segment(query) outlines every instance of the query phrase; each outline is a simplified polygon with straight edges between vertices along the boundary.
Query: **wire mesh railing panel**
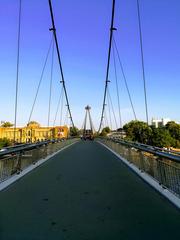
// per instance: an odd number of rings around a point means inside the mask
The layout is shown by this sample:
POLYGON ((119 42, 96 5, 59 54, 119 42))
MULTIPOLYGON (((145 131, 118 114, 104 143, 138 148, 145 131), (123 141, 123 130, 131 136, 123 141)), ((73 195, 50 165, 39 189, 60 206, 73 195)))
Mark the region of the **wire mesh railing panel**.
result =
POLYGON ((175 162, 166 158, 157 156, 154 154, 136 149, 132 147, 126 146, 110 139, 100 139, 98 140, 107 146, 129 162, 132 163, 138 168, 142 171, 145 172, 165 188, 172 192, 179 197, 180 197, 180 162, 175 162))
POLYGON ((13 175, 16 170, 16 169, 18 165, 18 157, 16 156, 9 156, 4 159, 2 160, 4 161, 0 161, 0 181, 2 181, 6 180, 9 176, 13 175))
POLYGON ((30 150, 18 152, 19 153, 11 155, 13 154, 6 155, 2 158, 0 160, 0 183, 10 178, 13 174, 18 174, 30 166, 37 163, 39 160, 44 159, 48 156, 49 156, 67 146, 78 141, 80 139, 75 139, 71 139, 63 140, 48 144, 45 144, 41 146, 38 146, 30 150))

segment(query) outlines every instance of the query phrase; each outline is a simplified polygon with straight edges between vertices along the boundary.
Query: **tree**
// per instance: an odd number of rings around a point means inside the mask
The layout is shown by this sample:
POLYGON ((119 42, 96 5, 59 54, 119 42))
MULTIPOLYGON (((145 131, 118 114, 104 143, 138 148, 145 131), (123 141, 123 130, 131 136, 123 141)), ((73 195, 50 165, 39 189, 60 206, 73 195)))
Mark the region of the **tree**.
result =
POLYGON ((111 132, 110 128, 108 126, 104 128, 103 128, 100 134, 100 136, 107 136, 107 134, 111 132))
POLYGON ((1 127, 12 127, 13 125, 13 124, 9 122, 5 122, 1 124, 1 127))
POLYGON ((27 127, 32 127, 37 126, 35 127, 40 127, 40 124, 38 122, 34 121, 30 121, 27 125, 27 127))
POLYGON ((79 136, 79 129, 76 127, 70 127, 70 135, 73 136, 79 136))
POLYGON ((180 141, 180 124, 175 123, 174 121, 171 121, 167 123, 165 127, 166 127, 167 130, 169 130, 170 135, 175 139, 179 141, 180 141))
POLYGON ((151 143, 153 146, 162 147, 168 147, 175 146, 176 144, 175 138, 174 140, 170 133, 166 128, 162 127, 160 128, 153 128, 152 131, 151 143))
POLYGON ((126 134, 126 138, 132 141, 135 141, 146 144, 149 144, 149 142, 151 138, 152 130, 147 124, 147 123, 140 121, 134 120, 124 125, 123 128, 125 130, 126 134))

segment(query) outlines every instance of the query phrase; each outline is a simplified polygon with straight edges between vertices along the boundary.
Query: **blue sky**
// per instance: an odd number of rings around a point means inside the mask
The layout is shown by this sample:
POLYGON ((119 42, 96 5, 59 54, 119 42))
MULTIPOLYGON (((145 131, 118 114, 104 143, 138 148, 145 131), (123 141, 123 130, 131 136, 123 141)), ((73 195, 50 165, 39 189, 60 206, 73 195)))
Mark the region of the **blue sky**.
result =
MULTIPOLYGON (((59 43, 66 84, 75 125, 81 127, 85 112, 84 108, 88 103, 92 108, 92 117, 96 128, 98 127, 101 111, 106 69, 110 22, 111 18, 111 0, 60 0, 52 0, 59 43)), ((180 120, 179 106, 180 102, 180 83, 179 79, 180 71, 180 30, 179 26, 180 20, 180 0, 140 0, 140 5, 142 24, 145 66, 149 112, 149 118, 156 117, 168 117, 176 121, 180 120)), ((22 28, 20 58, 20 70, 17 123, 20 127, 27 123, 30 111, 51 36, 51 32, 48 30, 51 25, 49 10, 47 0, 22 0, 22 28)), ((115 26, 118 30, 114 33, 124 67, 138 119, 145 120, 145 114, 143 88, 138 27, 136 0, 120 0, 116 2, 115 26)), ((1 87, 0 120, 14 121, 14 110, 17 46, 18 0, 0 0, 0 23, 1 27, 0 50, 0 81, 1 87)), ((47 125, 48 100, 49 92, 50 64, 49 60, 32 118, 43 125, 47 125)), ((120 91, 123 123, 130 121, 133 117, 120 69, 118 67, 118 78, 120 91)), ((60 76, 56 56, 54 69, 51 120, 51 125, 54 119, 58 98, 61 88, 59 82, 60 76)), ((110 90, 117 114, 117 104, 113 64, 110 66, 110 90)))

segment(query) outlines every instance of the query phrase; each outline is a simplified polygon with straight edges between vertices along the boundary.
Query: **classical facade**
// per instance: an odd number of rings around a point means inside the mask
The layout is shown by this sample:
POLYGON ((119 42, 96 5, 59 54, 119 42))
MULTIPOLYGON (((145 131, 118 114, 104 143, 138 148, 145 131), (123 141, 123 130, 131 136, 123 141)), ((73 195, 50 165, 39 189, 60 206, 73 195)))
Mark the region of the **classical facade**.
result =
POLYGON ((28 124, 26 125, 28 126, 20 128, 16 128, 15 133, 13 127, 0 127, 0 138, 6 138, 13 141, 14 139, 14 132, 15 134, 15 141, 20 143, 33 142, 42 141, 47 139, 51 139, 66 138, 68 137, 69 130, 67 126, 44 127, 41 127, 40 124, 36 123, 37 122, 33 122, 28 124))

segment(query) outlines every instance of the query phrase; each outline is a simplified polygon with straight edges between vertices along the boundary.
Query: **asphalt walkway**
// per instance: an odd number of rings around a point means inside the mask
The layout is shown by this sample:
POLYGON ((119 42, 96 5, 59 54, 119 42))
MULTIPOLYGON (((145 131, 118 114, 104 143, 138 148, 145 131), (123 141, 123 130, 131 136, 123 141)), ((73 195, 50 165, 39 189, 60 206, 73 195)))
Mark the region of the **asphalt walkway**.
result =
POLYGON ((62 240, 132 240, 153 240, 180 239, 180 212, 167 201, 132 172, 109 151, 99 144, 95 142, 86 141, 78 143, 61 152, 38 168, 27 175, 4 191, 0 192, 0 240, 47 240, 62 240))

